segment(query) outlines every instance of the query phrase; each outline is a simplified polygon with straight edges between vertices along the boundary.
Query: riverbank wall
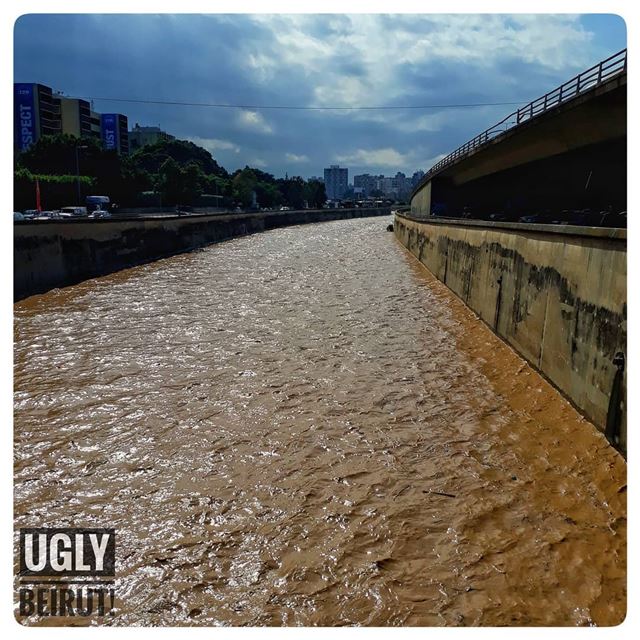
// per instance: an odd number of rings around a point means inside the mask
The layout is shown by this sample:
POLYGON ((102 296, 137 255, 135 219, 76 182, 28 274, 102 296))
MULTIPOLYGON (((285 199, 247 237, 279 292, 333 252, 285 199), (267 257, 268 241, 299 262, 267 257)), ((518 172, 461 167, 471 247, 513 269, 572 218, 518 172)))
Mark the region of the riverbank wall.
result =
POLYGON ((433 218, 425 219, 397 213, 393 222, 396 237, 424 266, 458 296, 494 331, 539 371, 622 451, 626 451, 626 379, 616 354, 626 354, 627 291, 626 282, 626 230, 568 226, 509 223, 433 218))
POLYGON ((169 216, 150 218, 126 218, 35 221, 14 222, 14 300, 19 300, 34 294, 43 293, 53 288, 68 286, 87 279, 236 237, 279 227, 351 218, 389 215, 390 208, 364 209, 332 209, 250 213, 246 214, 169 216))

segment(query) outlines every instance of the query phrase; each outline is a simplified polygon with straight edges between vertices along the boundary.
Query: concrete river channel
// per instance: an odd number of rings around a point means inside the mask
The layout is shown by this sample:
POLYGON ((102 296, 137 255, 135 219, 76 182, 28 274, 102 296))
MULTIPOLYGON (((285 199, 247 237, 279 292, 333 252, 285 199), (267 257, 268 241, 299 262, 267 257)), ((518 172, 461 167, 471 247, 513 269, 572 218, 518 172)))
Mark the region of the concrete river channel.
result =
MULTIPOLYGON (((115 614, 102 622, 115 625, 615 625, 626 615, 626 464, 601 433, 409 254, 385 228, 390 218, 371 218, 284 228, 236 239, 28 298, 15 304, 15 527, 114 527, 117 535, 115 614)), ((31 625, 96 624, 91 618, 62 619, 33 616, 20 620, 31 625)))

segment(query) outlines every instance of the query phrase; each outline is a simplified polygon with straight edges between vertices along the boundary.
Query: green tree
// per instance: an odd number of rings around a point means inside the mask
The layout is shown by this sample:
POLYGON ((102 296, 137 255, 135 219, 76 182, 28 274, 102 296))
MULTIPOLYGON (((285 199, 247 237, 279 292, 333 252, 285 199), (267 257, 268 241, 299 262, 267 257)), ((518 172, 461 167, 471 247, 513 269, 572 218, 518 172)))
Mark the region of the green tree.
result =
POLYGON ((179 164, 172 158, 167 158, 160 166, 157 174, 156 183, 156 188, 161 194, 163 205, 170 206, 175 205, 180 203, 183 197, 183 177, 179 164))
POLYGON ((262 207, 272 208, 283 203, 283 196, 275 184, 261 181, 257 183, 255 189, 258 203, 262 207))
POLYGON ((278 186, 283 196, 285 204, 293 208, 299 209, 303 207, 305 198, 305 181, 300 177, 292 177, 278 180, 278 186))
POLYGON ((157 174, 167 157, 172 158, 179 166, 184 167, 192 162, 197 163, 204 174, 228 177, 228 172, 214 160, 209 151, 189 141, 179 140, 165 140, 152 145, 146 145, 132 155, 132 159, 138 167, 152 174, 157 174))
POLYGON ((206 182, 206 177, 199 164, 194 161, 190 161, 181 171, 182 177, 182 196, 186 204, 195 204, 198 198, 204 191, 204 186, 206 182))
POLYGON ((244 167, 246 168, 236 173, 232 180, 233 188, 233 198, 243 206, 246 207, 250 206, 252 202, 252 193, 255 189, 257 184, 257 179, 254 171, 248 167, 244 167))
POLYGON ((323 182, 318 180, 309 180, 305 186, 305 198, 311 208, 322 208, 327 199, 326 194, 325 186, 323 182))
POLYGON ((103 150, 99 141, 94 138, 80 138, 67 134, 59 134, 50 136, 43 136, 39 139, 26 150, 19 154, 19 164, 36 174, 61 175, 71 175, 76 174, 76 147, 85 147, 78 150, 80 174, 94 175, 104 162, 108 162, 108 153, 103 150))

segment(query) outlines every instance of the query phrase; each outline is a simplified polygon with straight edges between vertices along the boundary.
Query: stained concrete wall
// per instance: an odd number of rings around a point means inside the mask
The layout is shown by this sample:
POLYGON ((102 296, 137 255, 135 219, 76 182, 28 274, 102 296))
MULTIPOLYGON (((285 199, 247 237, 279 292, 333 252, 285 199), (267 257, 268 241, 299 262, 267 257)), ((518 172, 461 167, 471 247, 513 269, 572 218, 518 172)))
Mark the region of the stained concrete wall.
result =
POLYGON ((389 215, 389 208, 375 209, 330 209, 221 215, 173 216, 165 218, 47 221, 14 222, 14 299, 17 300, 58 287, 70 285, 84 280, 234 237, 283 226, 350 218, 389 215))
MULTIPOLYGON (((394 223, 395 234, 402 244, 455 293, 500 336, 541 372, 592 422, 604 431, 615 370, 612 360, 617 351, 626 352, 626 230, 550 225, 532 225, 444 219, 425 220, 397 214, 394 223)), ((620 448, 626 451, 626 413, 623 400, 620 448)))

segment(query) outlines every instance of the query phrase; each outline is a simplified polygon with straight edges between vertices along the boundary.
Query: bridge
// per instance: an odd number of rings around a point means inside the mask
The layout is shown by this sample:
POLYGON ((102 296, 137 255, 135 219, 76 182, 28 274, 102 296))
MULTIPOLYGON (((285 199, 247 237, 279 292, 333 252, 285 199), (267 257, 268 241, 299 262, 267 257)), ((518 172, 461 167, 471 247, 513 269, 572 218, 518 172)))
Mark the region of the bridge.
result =
POLYGON ((626 53, 625 49, 519 109, 449 154, 431 168, 412 195, 410 212, 395 213, 394 230, 399 240, 439 279, 458 295, 489 327, 538 370, 623 451, 626 447, 624 355, 626 351, 626 229, 586 226, 511 222, 521 215, 543 209, 609 208, 618 211, 626 210, 626 53))
POLYGON ((627 51, 624 49, 508 115, 443 158, 428 171, 411 196, 412 215, 427 216, 432 214, 454 217, 467 217, 463 212, 471 211, 471 217, 486 218, 497 212, 515 221, 522 215, 548 209, 612 208, 616 211, 626 211, 626 116, 627 51))

